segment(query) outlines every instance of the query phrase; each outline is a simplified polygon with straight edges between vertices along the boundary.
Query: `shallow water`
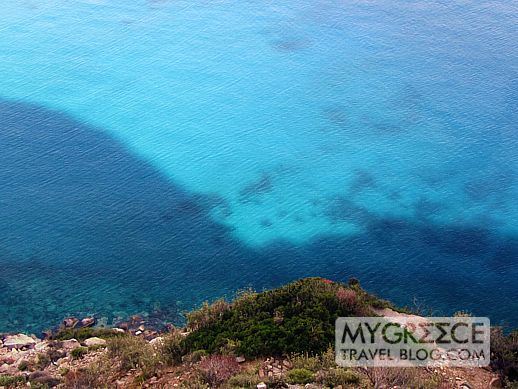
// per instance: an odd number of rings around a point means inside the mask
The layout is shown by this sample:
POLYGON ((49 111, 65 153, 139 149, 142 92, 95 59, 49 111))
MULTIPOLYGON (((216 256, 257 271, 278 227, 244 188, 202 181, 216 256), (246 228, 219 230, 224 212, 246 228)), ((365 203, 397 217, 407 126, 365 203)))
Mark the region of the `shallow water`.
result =
POLYGON ((195 2, 159 0, 137 1, 4 1, 0 19, 0 331, 41 330, 68 315, 96 314, 110 319, 159 309, 169 318, 204 301, 247 287, 273 287, 298 277, 317 275, 339 280, 357 277, 367 289, 404 306, 418 303, 446 315, 464 309, 504 324, 518 326, 518 184, 517 180, 518 124, 518 6, 507 1, 426 2, 378 1, 195 2))

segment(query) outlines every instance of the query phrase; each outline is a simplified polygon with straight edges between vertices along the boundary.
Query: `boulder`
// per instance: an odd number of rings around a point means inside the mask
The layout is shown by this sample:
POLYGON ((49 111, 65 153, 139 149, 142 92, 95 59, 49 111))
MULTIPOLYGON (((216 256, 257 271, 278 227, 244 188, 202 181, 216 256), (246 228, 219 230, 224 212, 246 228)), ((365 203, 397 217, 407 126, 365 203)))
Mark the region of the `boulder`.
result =
POLYGON ((75 328, 79 322, 79 319, 78 319, 74 317, 67 317, 69 318, 65 318, 62 323, 65 328, 75 328))
POLYGON ((83 319, 82 319, 80 323, 81 327, 91 327, 95 325, 96 323, 96 319, 93 317, 87 317, 83 319))
POLYGON ((164 338, 162 337, 157 337, 155 338, 150 340, 149 343, 149 344, 154 346, 158 346, 164 343, 164 338))
POLYGON ((81 346, 79 342, 75 339, 68 339, 70 340, 65 340, 61 342, 61 345, 64 350, 69 351, 81 346))
POLYGON ((107 344, 106 340, 96 337, 91 337, 93 338, 89 338, 84 341, 85 346, 89 347, 94 346, 104 346, 107 344))
POLYGON ((236 362, 242 364, 240 363, 244 363, 246 360, 247 359, 243 356, 239 356, 237 357, 236 358, 236 362))
POLYGON ((14 335, 8 336, 4 339, 3 344, 5 348, 11 349, 15 349, 32 348, 37 344, 36 340, 26 335, 22 334, 17 334, 19 335, 14 335))

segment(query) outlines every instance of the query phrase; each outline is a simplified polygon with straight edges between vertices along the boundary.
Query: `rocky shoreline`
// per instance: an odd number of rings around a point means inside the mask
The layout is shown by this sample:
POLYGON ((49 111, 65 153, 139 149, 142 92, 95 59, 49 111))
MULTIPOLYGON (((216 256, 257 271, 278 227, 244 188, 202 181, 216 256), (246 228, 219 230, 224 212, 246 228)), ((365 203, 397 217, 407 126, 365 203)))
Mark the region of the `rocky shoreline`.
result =
POLYGON ((391 304, 362 290, 357 280, 353 279, 347 285, 316 277, 296 281, 276 289, 258 293, 251 291, 239 295, 231 302, 219 300, 186 314, 186 326, 181 328, 147 317, 136 315, 109 327, 95 317, 67 317, 54 329, 37 336, 18 333, 0 334, 0 389, 38 388, 89 389, 163 388, 182 389, 282 389, 399 389, 412 388, 435 389, 487 389, 505 386, 518 364, 511 356, 518 347, 517 338, 498 335, 492 353, 496 359, 489 368, 454 368, 445 364, 419 368, 342 368, 336 365, 333 345, 335 317, 366 315, 380 317, 409 316, 410 312, 394 310, 391 304), (318 344, 307 340, 321 339, 318 344), (294 345, 297 339, 306 340, 294 345))
POLYGON ((105 337, 121 335, 127 335, 141 337, 152 345, 160 342, 162 338, 159 334, 170 331, 174 325, 150 320, 138 315, 134 315, 112 327, 98 326, 98 319, 92 316, 83 318, 67 317, 55 329, 43 332, 41 337, 19 333, 0 334, 0 376, 20 377, 20 380, 43 385, 43 387, 53 387, 58 385, 62 382, 61 378, 69 372, 86 366, 96 358, 98 354, 102 353, 107 344, 105 337), (101 333, 103 338, 87 335, 101 333), (72 336, 77 333, 82 339, 78 340, 72 336), (72 337, 69 339, 60 339, 64 337, 72 337))

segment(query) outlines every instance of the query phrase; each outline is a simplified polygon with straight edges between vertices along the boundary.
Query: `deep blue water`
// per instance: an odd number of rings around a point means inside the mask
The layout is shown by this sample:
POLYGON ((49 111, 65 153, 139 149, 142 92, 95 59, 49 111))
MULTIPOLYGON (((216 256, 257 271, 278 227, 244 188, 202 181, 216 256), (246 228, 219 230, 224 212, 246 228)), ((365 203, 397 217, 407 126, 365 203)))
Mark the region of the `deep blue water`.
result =
POLYGON ((170 318, 203 302, 247 287, 270 288, 300 277, 317 275, 337 280, 359 277, 364 287, 400 305, 412 305, 414 300, 442 315, 466 310, 505 325, 518 326, 518 4, 508 1, 304 1, 266 2, 229 0, 217 2, 108 0, 60 1, 5 0, 0 15, 0 331, 37 331, 55 324, 64 316, 95 314, 109 319, 158 310, 170 318))

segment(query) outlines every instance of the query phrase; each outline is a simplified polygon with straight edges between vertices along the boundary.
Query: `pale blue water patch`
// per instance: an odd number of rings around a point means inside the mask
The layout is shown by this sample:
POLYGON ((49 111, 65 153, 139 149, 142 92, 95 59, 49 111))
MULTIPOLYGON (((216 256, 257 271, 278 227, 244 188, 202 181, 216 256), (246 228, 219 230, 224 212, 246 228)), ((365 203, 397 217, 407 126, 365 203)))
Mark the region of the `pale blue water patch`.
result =
POLYGON ((4 99, 0 148, 5 157, 0 173, 11 189, 3 189, 1 251, 4 270, 0 291, 9 297, 2 310, 11 312, 0 328, 22 328, 25 314, 17 295, 34 302, 36 317, 46 308, 45 324, 72 312, 98 312, 107 316, 152 309, 152 305, 190 307, 204 298, 221 295, 241 286, 274 286, 296 277, 318 274, 340 279, 358 275, 371 288, 404 305, 415 295, 445 312, 464 308, 517 323, 515 304, 518 215, 517 195, 518 51, 518 6, 506 1, 487 2, 333 1, 242 2, 138 1, 7 1, 0 12, 0 95, 4 99), (28 269, 30 283, 6 278, 28 269), (40 287, 49 298, 42 305, 33 301, 40 287), (502 287, 498 296, 485 296, 487 289, 502 287), (242 270, 229 276, 226 267, 242 270), (156 270, 148 275, 141 274, 152 265, 156 270), (494 299, 505 302, 489 309, 494 299), (75 276, 74 288, 66 285, 75 276))

